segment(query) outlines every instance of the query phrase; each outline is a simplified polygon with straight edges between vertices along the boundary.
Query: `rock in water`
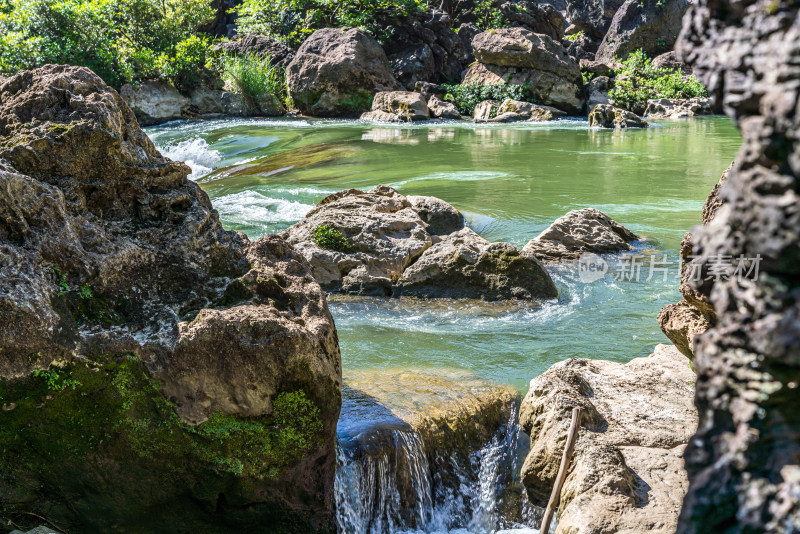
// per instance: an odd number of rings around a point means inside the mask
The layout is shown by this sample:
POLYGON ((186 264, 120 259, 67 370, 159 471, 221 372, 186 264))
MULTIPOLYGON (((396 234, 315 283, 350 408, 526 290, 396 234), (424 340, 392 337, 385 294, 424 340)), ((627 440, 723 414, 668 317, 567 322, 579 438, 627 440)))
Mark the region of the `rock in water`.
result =
POLYGON ((669 534, 674 532, 688 483, 682 453, 697 422, 697 413, 692 403, 694 375, 685 358, 671 345, 658 345, 650 357, 633 359, 626 364, 600 360, 570 359, 560 362, 532 381, 520 410, 520 424, 531 437, 531 449, 522 469, 522 480, 533 505, 546 506, 559 467, 573 407, 581 407, 582 421, 568 476, 560 494, 556 534, 597 534, 609 532, 647 532, 669 534))
POLYGON ((428 100, 427 104, 430 115, 436 118, 447 119, 460 119, 461 115, 456 107, 453 103, 442 100, 435 96, 431 96, 428 100))
POLYGON ((340 406, 341 366, 336 331, 323 294, 305 259, 275 235, 251 243, 243 234, 223 230, 206 194, 187 177, 191 169, 160 155, 120 96, 87 68, 50 65, 13 76, 0 85, 0 395, 14 409, 3 413, 0 428, 0 491, 4 515, 37 513, 73 532, 166 531, 231 532, 265 524, 310 532, 331 530, 335 427, 340 406))
POLYGON ((420 93, 404 91, 390 91, 388 92, 380 92, 376 94, 373 100, 371 112, 362 113, 361 120, 369 120, 393 122, 408 122, 430 119, 428 105, 420 93))
POLYGON ((287 83, 289 95, 300 110, 311 115, 335 116, 342 115, 356 116, 370 109, 373 96, 379 91, 392 91, 400 89, 400 85, 393 76, 387 56, 378 43, 364 30, 353 28, 328 28, 315 31, 302 45, 287 69, 287 83))
POLYGON ((630 250, 630 242, 637 240, 637 236, 599 210, 591 208, 572 211, 559 218, 538 236, 527 243, 523 249, 524 252, 546 261, 572 260, 577 259, 584 253, 609 253, 630 250))
POLYGON ((588 117, 590 127, 612 128, 616 129, 629 128, 645 128, 649 126, 647 122, 633 112, 618 108, 608 104, 598 104, 590 113, 588 117))
POLYGON ((669 99, 665 98, 648 100, 646 109, 644 113, 644 117, 659 119, 668 119, 689 118, 701 115, 708 115, 712 114, 712 109, 708 98, 695 97, 690 99, 669 99))
POLYGON ((156 81, 147 81, 136 87, 130 84, 124 85, 120 91, 122 97, 135 114, 140 124, 146 126, 157 124, 186 117, 191 103, 190 99, 180 94, 175 88, 164 82, 156 81))
POLYGON ((487 300, 549 298, 557 296, 557 291, 551 278, 535 258, 521 254, 519 249, 507 243, 491 243, 464 226, 463 216, 454 208, 442 200, 432 197, 405 197, 389 186, 379 186, 368 192, 347 190, 326 197, 301 221, 280 234, 309 260, 316 280, 327 290, 355 294, 378 296, 406 294, 422 297, 474 298, 487 300), (336 235, 332 242, 326 235, 336 235))
POLYGON ((743 265, 746 275, 711 281, 710 300, 718 315, 716 325, 696 340, 694 366, 698 373, 696 399, 701 421, 685 455, 691 483, 677 531, 681 533, 728 532, 732 534, 748 532, 793 533, 800 530, 800 423, 797 388, 800 381, 800 306, 797 281, 800 252, 800 108, 800 69, 800 6, 795 2, 699 0, 687 15, 679 46, 679 57, 691 65, 716 102, 720 102, 741 129, 743 145, 719 195, 724 203, 710 223, 695 233, 694 253, 703 265, 712 265, 719 258, 751 258, 743 265), (758 277, 745 271, 758 262, 758 277))

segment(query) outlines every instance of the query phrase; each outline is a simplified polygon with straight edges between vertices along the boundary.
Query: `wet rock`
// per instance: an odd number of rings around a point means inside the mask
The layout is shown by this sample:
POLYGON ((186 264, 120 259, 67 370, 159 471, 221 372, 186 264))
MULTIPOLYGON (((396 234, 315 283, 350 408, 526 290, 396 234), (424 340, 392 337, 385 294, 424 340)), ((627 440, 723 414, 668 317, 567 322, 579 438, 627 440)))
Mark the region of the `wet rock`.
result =
POLYGON ((523 249, 525 253, 532 254, 542 260, 549 261, 570 260, 577 259, 585 252, 601 254, 630 250, 630 243, 639 237, 597 209, 587 208, 570 212, 559 218, 538 236, 527 243, 523 249))
POLYGON ((431 298, 480 298, 484 300, 552 298, 557 297, 557 290, 550 276, 536 258, 522 254, 521 250, 507 243, 490 243, 469 228, 436 239, 435 243, 421 255, 417 261, 405 270, 398 284, 403 295, 431 298))
POLYGON ((327 28, 314 32, 303 44, 287 68, 287 79, 288 91, 296 106, 303 112, 312 115, 354 115, 368 110, 372 98, 377 92, 398 90, 400 86, 391 71, 388 58, 378 43, 363 30, 354 28, 327 28))
POLYGON ((639 116, 632 112, 623 109, 617 108, 609 104, 597 104, 588 116, 590 127, 613 128, 617 129, 626 128, 645 128, 650 125, 639 116))
POLYGON ((708 98, 696 97, 689 99, 669 99, 665 98, 648 100, 644 116, 648 118, 661 119, 670 119, 689 118, 702 115, 709 115, 713 113, 710 103, 708 98))
POLYGON ((429 99, 427 104, 429 112, 432 117, 446 119, 460 119, 461 115, 456 107, 453 103, 442 100, 435 96, 431 96, 429 99))
POLYGON ((595 59, 602 61, 623 60, 633 51, 642 49, 650 58, 671 50, 680 31, 682 19, 690 5, 689 0, 643 0, 639 2, 624 2, 616 12, 609 28, 597 52, 595 59))
POLYGON ((285 44, 277 40, 263 35, 248 34, 246 35, 239 35, 228 41, 220 43, 218 49, 228 54, 239 56, 253 55, 262 59, 268 57, 273 63, 285 68, 289 65, 294 58, 295 52, 285 44))
POLYGON ((398 91, 380 92, 375 95, 372 105, 372 111, 362 114, 361 119, 366 120, 397 122, 408 122, 422 120, 427 120, 430 118, 427 104, 420 93, 415 92, 398 91))
POLYGON ((569 112, 579 112, 583 107, 584 102, 583 89, 579 66, 566 52, 560 44, 546 35, 541 35, 520 27, 515 27, 482 32, 474 37, 472 44, 477 62, 471 65, 464 77, 464 83, 476 83, 486 85, 493 85, 498 83, 521 84, 529 84, 536 97, 538 102, 569 112))
POLYGON ((475 121, 488 120, 496 116, 497 110, 499 109, 501 102, 494 100, 487 100, 481 102, 476 105, 473 111, 473 116, 475 121))
POLYGON ((533 380, 520 409, 520 424, 531 437, 531 449, 522 468, 522 481, 533 504, 543 506, 547 503, 559 467, 573 407, 582 408, 582 422, 569 473, 560 494, 556 533, 655 532, 666 534, 674 532, 688 483, 682 453, 697 422, 697 412, 692 403, 694 375, 686 359, 672 346, 659 344, 648 358, 636 358, 625 364, 602 360, 570 359, 560 362, 533 380))
POLYGON ((520 25, 538 34, 544 34, 557 41, 563 37, 566 26, 566 20, 563 14, 552 5, 544 3, 537 3, 531 0, 523 0, 515 2, 504 2, 500 7, 500 12, 513 24, 520 25))
POLYGON ((340 402, 341 366, 336 331, 325 300, 306 260, 278 237, 267 237, 251 243, 243 234, 224 230, 206 194, 188 177, 188 166, 161 157, 119 94, 86 68, 52 65, 18 73, 0 85, 0 292, 0 370, 4 400, 18 407, 4 414, 0 434, 0 487, 6 514, 36 510, 73 532, 108 532, 124 525, 146 531, 186 529, 220 533, 258 523, 296 525, 312 532, 331 528, 335 428, 340 402), (49 390, 39 372, 50 373, 65 386, 49 390), (302 442, 284 441, 291 435, 301 436, 302 442))
POLYGON ((175 88, 164 82, 156 81, 147 81, 142 83, 137 87, 127 83, 120 89, 120 95, 134 112, 139 123, 143 126, 147 126, 187 117, 190 100, 178 92, 175 88))

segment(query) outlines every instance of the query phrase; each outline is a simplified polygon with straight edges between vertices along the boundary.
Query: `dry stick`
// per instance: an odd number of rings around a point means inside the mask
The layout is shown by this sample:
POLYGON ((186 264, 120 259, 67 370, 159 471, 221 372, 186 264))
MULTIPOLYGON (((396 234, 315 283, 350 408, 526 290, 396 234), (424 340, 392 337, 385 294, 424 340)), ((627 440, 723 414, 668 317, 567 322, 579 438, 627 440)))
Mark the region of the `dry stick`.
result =
POLYGON ((568 471, 570 461, 578 435, 578 431, 580 426, 581 413, 581 409, 577 407, 573 408, 571 422, 567 439, 563 453, 560 466, 552 492, 546 508, 540 528, 540 534, 548 534, 552 519, 559 502, 560 493, 568 471))

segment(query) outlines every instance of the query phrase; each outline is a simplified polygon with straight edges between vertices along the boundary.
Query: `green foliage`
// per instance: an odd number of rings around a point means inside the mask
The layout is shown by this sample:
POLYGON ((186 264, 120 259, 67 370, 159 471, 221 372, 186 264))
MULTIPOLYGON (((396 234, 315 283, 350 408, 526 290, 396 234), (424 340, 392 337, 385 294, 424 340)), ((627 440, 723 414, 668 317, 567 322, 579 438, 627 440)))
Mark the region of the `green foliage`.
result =
POLYGON ((347 252, 351 250, 353 245, 347 238, 343 236, 339 230, 329 225, 319 225, 311 232, 311 239, 320 247, 341 252, 347 252))
POLYGON ((75 390, 82 385, 79 381, 67 378, 61 371, 61 373, 57 370, 54 369, 50 370, 38 370, 34 372, 34 377, 44 380, 47 386, 47 389, 52 392, 58 392, 63 391, 68 388, 75 390))
POLYGON ((499 3, 495 0, 473 0, 472 15, 475 17, 478 28, 485 31, 491 29, 504 27, 508 25, 508 21, 499 8, 499 3))
POLYGON ((60 296, 65 294, 70 291, 70 287, 66 277, 66 274, 62 271, 59 268, 56 264, 51 264, 49 267, 53 272, 55 276, 55 283, 59 290, 57 294, 60 296))
POLYGON ((245 0, 234 10, 237 14, 238 31, 243 34, 251 33, 266 35, 285 42, 292 46, 298 46, 314 31, 321 28, 350 26, 363 28, 383 44, 393 37, 386 21, 428 8, 426 0, 344 0, 337 2, 326 0, 276 0, 268 2, 261 0, 245 0))
POLYGON ((272 63, 269 57, 260 58, 254 54, 241 56, 230 55, 223 58, 221 71, 224 78, 235 91, 247 99, 254 105, 262 97, 269 94, 273 95, 283 102, 288 104, 288 94, 286 82, 286 75, 284 69, 279 65, 272 63))
POLYGON ((469 84, 444 84, 439 88, 446 93, 444 99, 455 104, 461 114, 472 115, 476 105, 485 100, 495 100, 502 101, 506 99, 511 99, 529 102, 536 102, 536 98, 530 85, 509 84, 502 83, 493 85, 469 84))
POLYGON ((0 11, 0 74, 9 75, 21 69, 36 67, 48 63, 63 63, 89 67, 108 83, 118 89, 125 82, 136 82, 155 77, 171 81, 184 90, 196 82, 205 65, 209 39, 193 35, 199 26, 213 15, 207 0, 4 0, 4 7, 0 11))
POLYGON ((708 97, 708 90, 692 75, 686 76, 679 70, 653 67, 645 52, 641 50, 637 50, 629 55, 627 59, 621 63, 625 66, 616 72, 616 79, 614 87, 609 94, 615 105, 628 109, 633 109, 636 105, 645 103, 648 99, 661 98, 679 98, 708 97))
POLYGON ((575 41, 579 39, 585 35, 585 32, 582 30, 575 33, 564 37, 566 39, 570 41, 575 41))

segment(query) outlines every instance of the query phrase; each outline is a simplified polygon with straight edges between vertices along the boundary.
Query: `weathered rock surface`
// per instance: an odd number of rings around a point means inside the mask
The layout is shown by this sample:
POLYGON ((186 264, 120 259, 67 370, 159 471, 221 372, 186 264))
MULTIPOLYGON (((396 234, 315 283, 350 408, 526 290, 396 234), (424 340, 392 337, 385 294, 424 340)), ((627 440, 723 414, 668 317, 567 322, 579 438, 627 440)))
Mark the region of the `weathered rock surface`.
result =
POLYGON ((672 119, 689 118, 702 115, 709 115, 713 113, 710 103, 708 98, 695 97, 690 99, 669 99, 665 98, 648 100, 646 109, 643 115, 647 118, 660 119, 672 119))
POLYGON ((617 129, 626 128, 645 128, 649 126, 647 122, 633 112, 615 107, 609 104, 597 104, 588 115, 589 127, 613 128, 617 129))
POLYGON ((582 411, 581 427, 567 478, 561 491, 556 534, 597 534, 609 532, 652 532, 669 534, 675 531, 681 505, 688 486, 687 474, 683 464, 682 453, 697 422, 697 413, 692 403, 694 375, 686 359, 671 345, 658 345, 650 357, 634 359, 625 364, 602 360, 570 359, 560 362, 533 380, 520 409, 520 424, 531 437, 531 449, 522 468, 522 479, 532 504, 546 506, 559 466, 573 407, 580 407, 582 411))
POLYGON ((661 68, 681 71, 684 75, 689 75, 693 74, 692 68, 679 59, 676 52, 674 50, 654 57, 651 63, 651 67, 661 68))
POLYGON ((356 115, 369 109, 371 100, 376 92, 397 90, 401 88, 392 73, 387 56, 378 43, 363 30, 354 28, 328 28, 315 31, 302 45, 287 69, 287 83, 289 93, 295 104, 303 112, 312 115, 356 115))
POLYGON ((0 433, 0 492, 4 515, 27 522, 38 513, 75 532, 133 529, 141 531, 182 530, 225 532, 261 522, 319 532, 331 529, 335 427, 340 405, 341 364, 336 331, 324 296, 305 259, 274 235, 251 243, 242 233, 224 231, 207 195, 188 178, 189 167, 161 157, 121 97, 86 68, 50 65, 13 76, 0 86, 0 395, 15 408, 4 413, 0 433))
POLYGON ((245 35, 239 35, 231 40, 220 43, 219 48, 226 53, 238 56, 254 55, 260 58, 269 57, 272 62, 285 68, 289 65, 294 58, 295 52, 285 44, 275 39, 262 35, 249 34, 245 35))
POLYGON ((501 4, 500 11, 513 25, 520 25, 538 34, 546 35, 559 42, 564 35, 566 24, 565 16, 555 7, 546 3, 538 3, 532 0, 523 0, 512 2, 508 1, 501 4))
POLYGON ((315 278, 327 290, 347 293, 380 296, 405 294, 422 297, 474 298, 486 300, 548 298, 556 296, 556 289, 548 274, 535 259, 522 255, 519 249, 507 243, 490 243, 465 227, 462 215, 445 201, 431 197, 405 197, 390 187, 379 186, 368 192, 349 190, 336 193, 324 199, 302 220, 280 234, 310 261, 315 278), (350 243, 349 250, 335 250, 318 245, 311 236, 314 230, 321 227, 335 228, 350 243))
POLYGON ((488 120, 496 116, 497 110, 499 109, 501 102, 494 100, 486 100, 478 103, 473 110, 473 118, 477 121, 483 121, 488 120))
POLYGON ((190 103, 190 99, 180 94, 175 88, 164 82, 156 81, 147 81, 141 83, 138 88, 130 84, 125 85, 120 89, 120 94, 127 104, 134 112, 139 123, 143 126, 148 126, 186 117, 190 103))
POLYGON ((639 238, 627 229, 597 209, 591 208, 572 211, 559 218, 538 236, 527 243, 522 251, 534 255, 542 260, 548 261, 571 260, 579 258, 584 252, 599 253, 608 253, 624 251, 631 249, 630 242, 634 241, 639 238))
POLYGON ((376 94, 373 100, 371 111, 362 114, 361 119, 366 120, 396 122, 407 122, 423 120, 427 120, 430 118, 428 105, 420 93, 404 91, 392 91, 388 92, 380 92, 376 94))
POLYGON ((689 0, 643 0, 639 2, 624 2, 616 12, 608 30, 597 52, 595 59, 603 61, 622 60, 635 50, 642 49, 651 57, 659 55, 672 49, 680 32, 682 19, 690 4, 689 0))
POLYGON ((453 103, 442 100, 436 96, 431 96, 428 100, 427 105, 430 115, 435 118, 448 119, 460 119, 461 115, 456 107, 453 103))
POLYGON ((583 86, 578 63, 568 55, 561 45, 546 35, 538 34, 521 27, 512 27, 483 32, 475 36, 472 43, 473 49, 477 62, 472 64, 464 76, 464 83, 476 83, 486 85, 493 85, 498 83, 529 84, 540 103, 558 108, 571 113, 581 111, 584 103, 583 86))
POLYGON ((602 39, 605 35, 617 10, 623 5, 624 0, 568 0, 566 3, 566 17, 570 24, 574 26, 577 31, 583 31, 589 38, 596 39, 602 39))
POLYGON ((678 528, 679 533, 726 531, 731 533, 758 532, 790 533, 800 529, 800 421, 797 408, 797 387, 800 377, 797 276, 800 236, 800 193, 797 179, 800 174, 800 109, 800 76, 797 59, 800 54, 800 5, 787 2, 775 4, 766 0, 740 2, 699 0, 688 16, 677 50, 741 129, 744 144, 719 195, 725 204, 706 227, 696 232, 694 253, 704 264, 719 256, 761 258, 758 277, 712 281, 711 300, 718 315, 717 324, 697 340, 694 364, 698 374, 696 402, 701 419, 686 454, 690 485, 678 528))
POLYGON ((586 88, 587 96, 587 108, 593 110, 599 105, 610 105, 611 101, 609 96, 610 84, 610 80, 608 76, 597 76, 588 83, 586 88))
POLYGON ((553 107, 537 105, 529 102, 519 101, 511 99, 507 99, 500 104, 495 113, 495 117, 486 119, 476 117, 475 122, 502 123, 528 120, 536 122, 552 120, 558 118, 566 116, 566 113, 553 107))

